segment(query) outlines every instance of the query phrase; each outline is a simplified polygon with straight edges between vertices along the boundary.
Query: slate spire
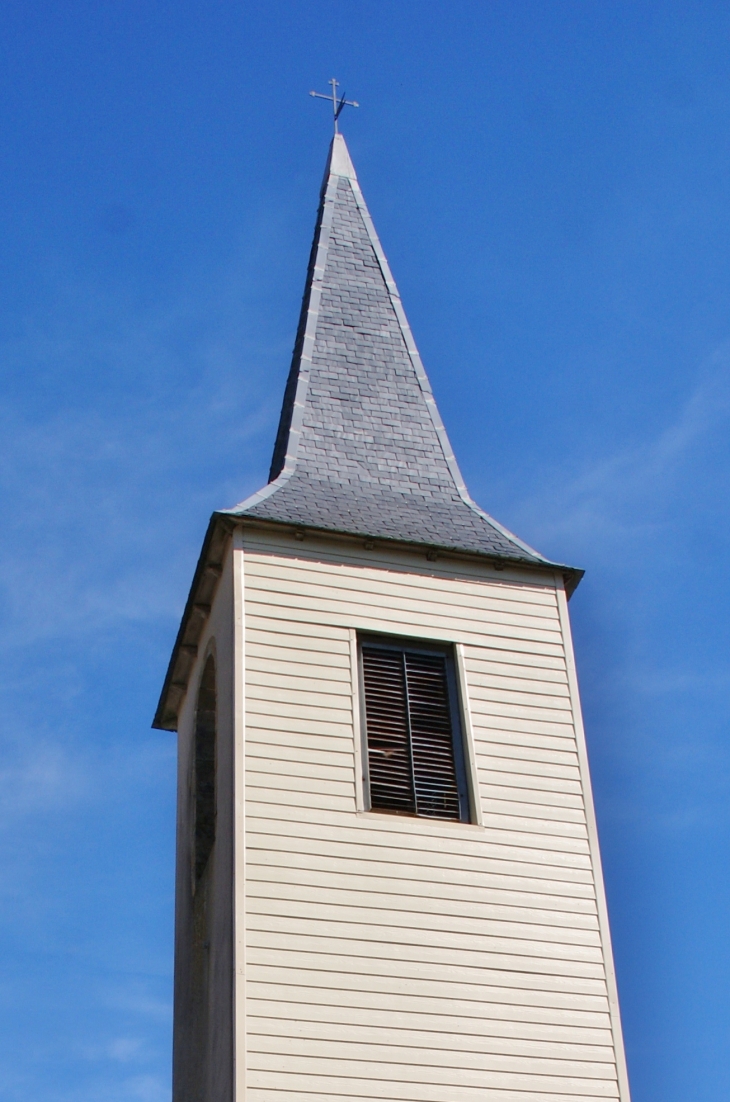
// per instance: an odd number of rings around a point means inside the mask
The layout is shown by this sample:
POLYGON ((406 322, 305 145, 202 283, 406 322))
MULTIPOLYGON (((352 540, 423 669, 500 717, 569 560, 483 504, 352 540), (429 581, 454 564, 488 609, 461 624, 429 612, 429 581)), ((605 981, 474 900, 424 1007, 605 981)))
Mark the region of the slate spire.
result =
POLYGON ((292 363, 285 393, 268 486, 229 513, 306 528, 342 532, 380 540, 389 539, 481 554, 539 565, 548 562, 478 508, 469 496, 441 420, 394 281, 361 192, 344 138, 337 133, 330 147, 292 363))

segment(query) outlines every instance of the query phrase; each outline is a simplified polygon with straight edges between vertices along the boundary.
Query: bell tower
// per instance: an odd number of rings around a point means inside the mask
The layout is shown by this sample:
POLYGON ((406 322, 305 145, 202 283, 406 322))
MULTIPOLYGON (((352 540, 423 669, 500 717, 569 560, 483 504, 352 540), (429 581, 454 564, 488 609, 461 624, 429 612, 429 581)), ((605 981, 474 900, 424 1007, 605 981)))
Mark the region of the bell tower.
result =
POLYGON ((583 572, 544 558, 482 511, 469 496, 440 417, 389 267, 366 206, 344 139, 336 133, 329 151, 297 336, 267 486, 238 506, 212 514, 155 717, 155 726, 179 732, 173 1102, 587 1102, 630 1099, 567 603, 583 572))

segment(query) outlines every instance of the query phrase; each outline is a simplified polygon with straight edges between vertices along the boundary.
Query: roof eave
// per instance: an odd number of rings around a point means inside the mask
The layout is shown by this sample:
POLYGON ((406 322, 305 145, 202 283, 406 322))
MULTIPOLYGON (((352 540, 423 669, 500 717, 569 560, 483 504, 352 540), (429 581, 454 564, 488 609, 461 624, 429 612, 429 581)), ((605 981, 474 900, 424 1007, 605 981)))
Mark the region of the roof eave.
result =
POLYGON ((310 524, 303 525, 288 521, 246 516, 248 515, 232 511, 219 514, 245 526, 270 528, 304 534, 310 533, 323 537, 343 538, 349 540, 367 541, 379 545, 410 550, 418 549, 428 556, 431 551, 441 555, 513 566, 537 571, 561 573, 569 599, 586 573, 583 569, 545 559, 537 555, 535 557, 507 555, 451 546, 430 541, 415 541, 344 529, 318 527, 310 524))
POLYGON ((239 526, 289 531, 296 536, 313 535, 351 541, 367 541, 380 546, 411 551, 417 549, 427 557, 441 556, 492 563, 497 570, 510 566, 531 571, 559 573, 562 577, 569 600, 585 573, 582 569, 541 559, 493 554, 427 542, 410 541, 336 529, 294 525, 290 522, 248 517, 233 511, 217 511, 211 516, 171 656, 152 726, 156 729, 177 731, 180 707, 188 690, 189 679, 197 657, 199 641, 208 618, 222 569, 227 545, 234 527, 239 526))
POLYGON ((197 657, 199 640, 208 617, 223 566, 227 544, 234 525, 233 519, 217 511, 210 520, 180 624, 152 725, 154 729, 176 731, 180 707, 187 691, 189 678, 197 657))

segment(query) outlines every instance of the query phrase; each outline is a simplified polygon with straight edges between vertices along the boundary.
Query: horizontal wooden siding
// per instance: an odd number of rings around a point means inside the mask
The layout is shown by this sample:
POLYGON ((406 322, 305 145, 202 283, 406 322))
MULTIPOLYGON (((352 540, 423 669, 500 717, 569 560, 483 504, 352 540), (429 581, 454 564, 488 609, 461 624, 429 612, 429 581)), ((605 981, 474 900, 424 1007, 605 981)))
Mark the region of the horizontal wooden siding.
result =
POLYGON ((592 866, 555 585, 489 574, 486 568, 425 569, 422 561, 378 562, 373 556, 295 549, 249 535, 245 557, 246 685, 246 971, 247 1097, 253 1102, 389 1099, 418 1102, 572 1102, 619 1097, 592 866), (357 812, 351 629, 459 642, 463 649, 483 826, 357 812))

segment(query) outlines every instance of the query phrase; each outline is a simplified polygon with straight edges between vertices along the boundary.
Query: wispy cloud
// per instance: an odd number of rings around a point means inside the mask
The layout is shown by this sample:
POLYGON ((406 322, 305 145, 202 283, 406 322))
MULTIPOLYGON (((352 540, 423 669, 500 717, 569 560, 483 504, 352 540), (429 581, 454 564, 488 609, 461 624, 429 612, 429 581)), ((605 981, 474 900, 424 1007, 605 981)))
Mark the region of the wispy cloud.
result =
POLYGON ((713 588, 724 575, 726 550, 730 542, 730 344, 722 345, 701 368, 695 384, 667 423, 645 439, 616 449, 576 473, 554 468, 513 512, 512 524, 542 551, 589 568, 583 593, 579 589, 574 615, 584 645, 579 650, 588 730, 600 777, 599 790, 601 815, 633 833, 638 830, 665 836, 724 829, 729 817, 730 766, 726 746, 730 660, 713 621, 713 588), (693 628, 685 627, 688 615, 698 617, 693 628))
POLYGON ((174 615, 179 609, 194 547, 211 506, 232 504, 252 489, 253 444, 276 419, 271 389, 262 385, 274 365, 286 358, 281 347, 254 345, 244 334, 251 307, 235 273, 225 273, 207 297, 182 294, 164 308, 145 310, 69 280, 54 308, 27 321, 25 332, 0 344, 0 369, 8 382, 0 407, 0 489, 4 503, 4 528, 0 551, 0 575, 5 615, 15 646, 39 639, 98 630, 118 620, 139 621, 174 615), (25 381, 29 374, 39 381, 33 389, 25 381))
POLYGON ((139 1074, 120 1078, 111 1071, 103 1077, 69 1089, 61 1089, 45 1095, 49 1102, 170 1102, 171 1094, 169 1078, 154 1074, 139 1074))
POLYGON ((29 752, 19 760, 4 763, 0 770, 0 785, 4 794, 0 812, 0 831, 6 822, 15 822, 18 816, 61 809, 71 806, 88 790, 88 773, 84 763, 56 743, 47 742, 40 744, 34 742, 29 752))
POLYGON ((652 672, 644 669, 627 671, 622 679, 622 684, 632 691, 650 696, 659 697, 669 694, 701 694, 705 696, 718 694, 727 699, 730 688, 730 662, 716 669, 706 670, 670 669, 652 672))
POLYGON ((153 1020, 157 1022, 168 1023, 172 1021, 172 1006, 169 1001, 161 998, 152 992, 147 984, 140 981, 135 983, 131 981, 122 987, 116 987, 108 990, 104 998, 105 1005, 109 1006, 141 1018, 153 1020))
POLYGON ((134 1076, 121 1084, 121 1093, 116 1093, 116 1098, 123 1099, 129 1099, 129 1102, 169 1102, 171 1092, 168 1083, 161 1076, 153 1075, 134 1076))
POLYGON ((147 1058, 148 1045, 144 1038, 134 1037, 117 1037, 103 1043, 82 1048, 82 1054, 83 1058, 92 1062, 109 1060, 118 1063, 138 1062, 147 1058))
POLYGON ((712 500, 710 484, 722 475, 719 468, 710 473, 702 456, 720 434, 726 436, 730 417, 730 343, 718 348, 700 373, 700 381, 679 409, 673 421, 652 438, 607 455, 572 477, 554 469, 536 494, 516 508, 524 523, 538 533, 535 541, 580 544, 601 558, 620 549, 641 555, 639 540, 653 541, 662 539, 666 529, 677 523, 678 516, 694 512, 698 503, 708 501, 719 512, 726 503, 721 499, 712 500))

